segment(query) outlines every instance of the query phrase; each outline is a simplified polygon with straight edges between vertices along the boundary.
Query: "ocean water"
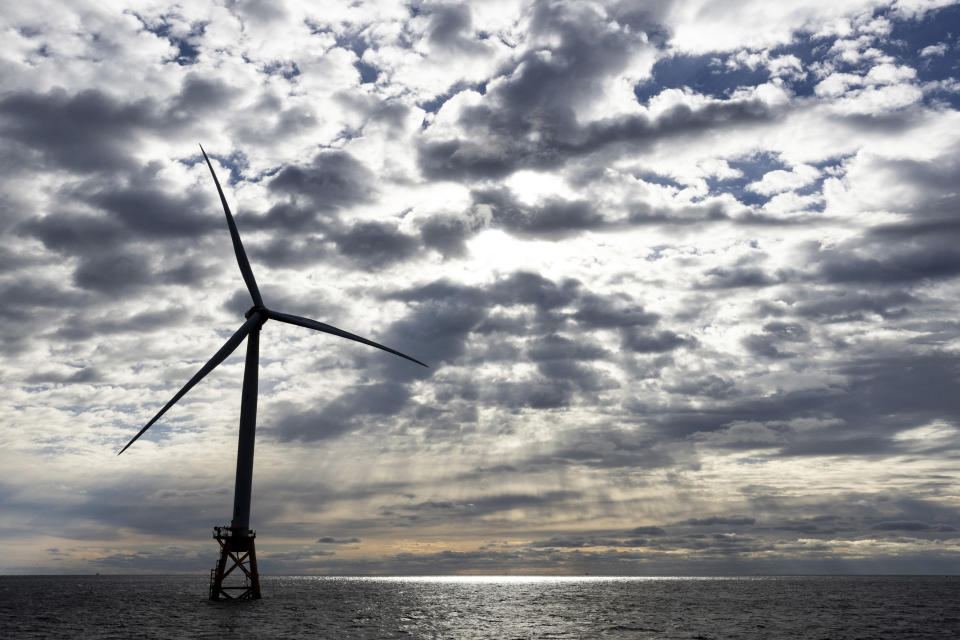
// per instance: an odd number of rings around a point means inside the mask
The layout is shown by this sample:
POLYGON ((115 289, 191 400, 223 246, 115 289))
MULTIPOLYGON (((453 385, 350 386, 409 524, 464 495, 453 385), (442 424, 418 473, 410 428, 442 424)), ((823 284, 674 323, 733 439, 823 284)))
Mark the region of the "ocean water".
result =
POLYGON ((207 601, 204 576, 0 576, 0 638, 396 638, 517 639, 576 638, 685 639, 756 638, 863 639, 960 638, 960 577, 833 577, 651 578, 424 577, 401 578, 262 577, 263 600, 243 603, 207 601))

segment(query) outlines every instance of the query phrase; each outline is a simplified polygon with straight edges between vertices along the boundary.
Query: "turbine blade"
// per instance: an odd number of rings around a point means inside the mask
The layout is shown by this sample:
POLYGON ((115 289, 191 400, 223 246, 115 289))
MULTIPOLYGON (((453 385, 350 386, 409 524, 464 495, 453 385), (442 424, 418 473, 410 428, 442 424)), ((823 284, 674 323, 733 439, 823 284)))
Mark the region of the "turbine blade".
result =
POLYGON ((117 455, 120 455, 145 433, 163 414, 211 371, 230 355, 263 317, 258 313, 254 313, 228 340, 218 351, 180 390, 121 450, 117 455))
POLYGON ((255 306, 263 306, 263 302, 249 262, 247 257, 236 225, 223 191, 209 159, 201 144, 201 150, 215 183, 226 217, 236 256, 242 275, 255 306))
POLYGON ((378 348, 406 359, 428 368, 426 364, 418 360, 393 349, 367 339, 315 320, 274 311, 269 309, 266 311, 268 318, 275 320, 312 329, 331 334, 378 348))

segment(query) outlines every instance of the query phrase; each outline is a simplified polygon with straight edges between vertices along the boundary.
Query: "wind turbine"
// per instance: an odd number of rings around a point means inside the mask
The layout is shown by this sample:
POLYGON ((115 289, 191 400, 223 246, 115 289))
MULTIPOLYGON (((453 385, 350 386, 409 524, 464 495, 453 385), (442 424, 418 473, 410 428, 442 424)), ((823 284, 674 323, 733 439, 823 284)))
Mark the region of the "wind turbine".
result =
POLYGON ((218 540, 221 550, 220 558, 216 569, 211 570, 210 599, 229 598, 260 599, 260 589, 254 544, 255 532, 249 528, 250 507, 258 388, 259 333, 264 323, 270 319, 327 333, 375 347, 427 367, 423 362, 378 343, 315 320, 268 309, 264 304, 247 257, 236 225, 218 179, 210 161, 201 144, 201 151, 215 183, 224 211, 241 273, 254 305, 245 313, 246 321, 213 356, 120 451, 119 456, 144 434, 169 409, 192 388, 231 354, 246 337, 247 345, 241 400, 233 517, 230 527, 214 527, 214 538, 218 540), (224 579, 238 567, 246 578, 244 586, 223 586, 224 579), (230 590, 240 591, 232 596, 230 590), (228 569, 227 562, 233 561, 228 569))

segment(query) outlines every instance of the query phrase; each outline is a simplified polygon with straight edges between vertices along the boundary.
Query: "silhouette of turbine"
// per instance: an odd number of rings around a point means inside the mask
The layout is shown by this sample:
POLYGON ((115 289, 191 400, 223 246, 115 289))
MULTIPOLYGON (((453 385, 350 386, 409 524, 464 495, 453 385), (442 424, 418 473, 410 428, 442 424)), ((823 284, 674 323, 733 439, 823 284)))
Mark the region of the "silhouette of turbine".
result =
POLYGON ((244 281, 253 301, 253 306, 245 313, 246 321, 213 356, 120 451, 119 456, 144 434, 171 407, 211 371, 232 354, 243 340, 248 339, 242 388, 233 518, 229 528, 216 527, 214 536, 221 544, 221 557, 217 567, 211 574, 211 599, 217 599, 221 596, 232 598, 224 589, 241 587, 222 587, 223 578, 237 567, 247 576, 247 586, 240 598, 260 598, 260 593, 253 540, 255 535, 249 528, 249 523, 257 400, 259 345, 259 333, 264 323, 270 319, 327 333, 375 347, 427 367, 423 362, 378 343, 315 320, 268 309, 264 304, 247 257, 236 225, 218 179, 210 161, 201 144, 201 151, 215 183, 225 214, 238 264, 244 281), (235 559, 235 566, 227 571, 224 565, 229 557, 235 559))

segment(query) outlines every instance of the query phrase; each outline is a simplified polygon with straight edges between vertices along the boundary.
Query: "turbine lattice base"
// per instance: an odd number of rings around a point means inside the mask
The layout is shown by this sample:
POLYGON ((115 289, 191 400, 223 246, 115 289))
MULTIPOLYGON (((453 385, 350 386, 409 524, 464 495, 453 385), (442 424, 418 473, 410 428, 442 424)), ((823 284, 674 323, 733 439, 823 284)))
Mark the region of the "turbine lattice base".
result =
POLYGON ((220 546, 220 556, 216 568, 211 570, 209 600, 227 599, 232 600, 260 599, 261 595, 255 548, 255 532, 251 530, 242 535, 235 535, 231 527, 214 527, 213 538, 217 540, 220 546))

